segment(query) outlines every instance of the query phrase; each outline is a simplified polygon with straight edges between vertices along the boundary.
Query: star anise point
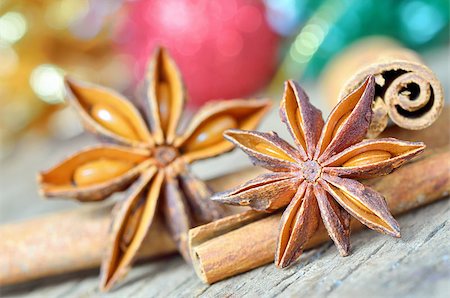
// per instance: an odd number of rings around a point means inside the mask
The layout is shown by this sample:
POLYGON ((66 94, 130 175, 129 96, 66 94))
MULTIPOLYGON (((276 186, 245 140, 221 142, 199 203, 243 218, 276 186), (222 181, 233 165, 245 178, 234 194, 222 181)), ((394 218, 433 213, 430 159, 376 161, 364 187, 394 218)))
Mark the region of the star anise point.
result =
POLYGON ((311 105, 308 97, 298 84, 292 81, 285 82, 285 91, 280 106, 280 116, 295 141, 296 147, 293 147, 273 133, 234 130, 225 132, 225 137, 244 151, 255 165, 264 167, 273 172, 263 174, 232 190, 214 195, 213 200, 236 205, 247 205, 255 209, 269 212, 285 207, 280 225, 280 232, 275 259, 276 267, 284 268, 296 261, 301 254, 306 243, 318 230, 320 218, 342 256, 348 255, 350 251, 350 216, 354 217, 373 230, 396 237, 400 237, 399 225, 389 212, 384 198, 378 193, 354 179, 369 178, 387 174, 424 150, 425 144, 418 142, 406 142, 393 139, 363 140, 368 128, 372 114, 371 105, 374 93, 374 79, 370 75, 359 88, 341 100, 331 113, 326 123, 322 119, 321 112, 311 105))
POLYGON ((226 100, 207 105, 196 114, 184 130, 178 128, 184 108, 185 98, 184 87, 176 64, 163 48, 158 48, 151 58, 146 76, 146 91, 140 109, 120 94, 110 89, 81 81, 67 75, 65 82, 69 102, 78 113, 85 128, 96 135, 103 143, 99 146, 80 151, 39 176, 40 190, 46 196, 70 197, 83 201, 103 200, 114 192, 127 189, 126 197, 116 209, 110 233, 110 244, 102 264, 100 288, 107 291, 126 274, 155 216, 160 213, 169 231, 183 256, 188 260, 189 256, 185 241, 187 231, 193 226, 214 220, 224 215, 223 207, 209 199, 212 190, 189 170, 189 163, 218 155, 233 149, 233 145, 223 139, 222 132, 229 128, 254 129, 271 106, 268 100, 226 100))

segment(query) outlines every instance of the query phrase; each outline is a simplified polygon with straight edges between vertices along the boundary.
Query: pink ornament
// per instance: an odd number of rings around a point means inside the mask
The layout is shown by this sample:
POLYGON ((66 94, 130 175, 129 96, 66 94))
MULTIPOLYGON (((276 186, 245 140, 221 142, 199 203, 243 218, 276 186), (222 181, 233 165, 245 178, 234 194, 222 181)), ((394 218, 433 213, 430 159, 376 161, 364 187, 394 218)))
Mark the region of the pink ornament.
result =
POLYGON ((128 3, 128 12, 123 23, 119 27, 117 38, 119 48, 122 52, 131 56, 133 61, 132 70, 136 82, 142 79, 149 55, 157 45, 166 47, 177 62, 183 74, 191 101, 197 106, 211 99, 236 98, 249 96, 261 89, 270 79, 276 67, 279 36, 271 30, 265 18, 265 8, 262 1, 254 0, 151 0, 141 0, 128 3))

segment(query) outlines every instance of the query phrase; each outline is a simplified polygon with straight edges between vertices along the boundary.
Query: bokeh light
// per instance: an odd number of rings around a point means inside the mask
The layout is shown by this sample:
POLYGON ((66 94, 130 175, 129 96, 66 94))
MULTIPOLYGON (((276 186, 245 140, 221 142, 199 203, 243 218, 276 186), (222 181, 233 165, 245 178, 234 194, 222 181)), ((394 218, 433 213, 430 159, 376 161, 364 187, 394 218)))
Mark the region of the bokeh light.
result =
POLYGON ((8 12, 0 17, 0 42, 6 43, 8 44, 12 44, 16 42, 22 38, 25 34, 27 30, 27 23, 25 17, 21 13, 15 12, 8 12))
POLYGON ((435 35, 438 32, 445 26, 446 22, 444 15, 434 6, 429 3, 421 1, 409 1, 402 5, 400 15, 402 20, 404 31, 402 32, 404 36, 409 36, 414 43, 418 44, 422 44, 430 41, 435 35))
POLYGON ((39 66, 32 71, 30 78, 30 84, 33 90, 39 98, 48 103, 53 104, 64 102, 64 72, 60 69, 53 65, 45 64, 39 66))
POLYGON ((88 11, 89 5, 88 0, 59 0, 61 1, 56 1, 49 4, 45 11, 44 17, 48 26, 52 28, 60 30, 67 28, 83 14, 84 14, 88 11))

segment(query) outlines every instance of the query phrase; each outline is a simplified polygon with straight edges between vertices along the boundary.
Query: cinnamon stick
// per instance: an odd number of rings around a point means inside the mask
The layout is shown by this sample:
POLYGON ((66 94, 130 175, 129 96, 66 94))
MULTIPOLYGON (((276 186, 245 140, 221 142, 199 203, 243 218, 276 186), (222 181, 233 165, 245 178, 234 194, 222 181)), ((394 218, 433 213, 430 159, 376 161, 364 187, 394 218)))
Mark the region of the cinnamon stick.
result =
POLYGON ((418 130, 429 126, 439 117, 444 103, 444 95, 441 84, 435 75, 422 61, 418 54, 401 46, 391 39, 378 37, 370 37, 358 42, 351 46, 331 62, 325 71, 321 81, 326 97, 330 102, 330 106, 334 106, 338 100, 358 87, 368 74, 374 74, 377 85, 373 107, 374 113, 371 126, 368 133, 369 137, 375 137, 386 128, 389 119, 400 127, 411 130, 418 130))
MULTIPOLYGON (((273 261, 276 247, 281 213, 271 214, 260 213, 253 211, 234 215, 206 225, 195 228, 190 231, 190 246, 193 265, 198 276, 206 283, 210 284, 263 265, 273 261)), ((397 215, 448 196, 450 189, 450 148, 446 147, 438 152, 431 153, 419 160, 404 166, 392 174, 364 182, 384 195, 392 214, 397 215)), ((322 225, 315 236, 311 239, 306 248, 314 247, 329 240, 328 234, 322 225)), ((358 221, 351 221, 352 232, 364 228, 358 221)))
POLYGON ((432 124, 428 127, 424 129, 416 131, 409 131, 396 126, 391 127, 380 134, 379 137, 388 137, 395 136, 395 138, 407 141, 420 141, 424 142, 427 146, 427 150, 444 146, 450 144, 450 106, 445 106, 442 112, 440 117, 432 124))
MULTIPOLYGON (((107 242, 107 234, 110 222, 111 205, 97 204, 93 206, 84 206, 74 210, 56 213, 18 223, 0 225, 0 286, 13 284, 50 276, 99 267, 107 242)), ((392 128, 383 132, 389 136, 416 141, 421 139, 427 144, 427 150, 440 147, 445 144, 449 144, 448 136, 442 136, 442 132, 448 130, 448 124, 450 120, 450 109, 447 109, 437 122, 427 129, 425 134, 420 131, 411 131, 407 132, 407 138, 403 136, 404 130, 392 128)), ((151 227, 142 247, 138 254, 138 259, 146 259, 170 254, 176 252, 175 246, 169 237, 163 225, 158 220, 151 227)), ((251 167, 246 169, 207 181, 214 191, 221 191, 234 187, 243 181, 248 180, 263 172, 263 168, 251 167)), ((261 221, 260 228, 264 229, 263 223, 267 220, 270 227, 279 222, 273 216, 261 221)), ((273 257, 270 253, 264 263, 270 262, 273 257)), ((243 270, 237 272, 249 270, 249 266, 245 265, 243 270)), ((443 161, 441 166, 446 167, 447 162, 443 161)), ((212 223, 218 227, 226 226, 212 223)), ((243 214, 242 219, 247 218, 243 214)), ((257 216, 268 216, 266 214, 257 216)), ((251 220, 255 219, 250 215, 251 220)))
MULTIPOLYGON (((19 223, 2 225, 0 229, 1 238, 0 247, 0 285, 6 285, 79 270, 99 267, 103 252, 104 252, 108 243, 107 238, 110 221, 111 206, 97 205, 53 214, 19 223)), ((165 255, 175 252, 176 248, 161 222, 157 220, 152 226, 140 251, 141 258, 147 258, 165 255)))
MULTIPOLYGON (((0 225, 0 286, 4 286, 50 276, 99 267, 101 263, 102 257, 108 243, 108 231, 111 219, 111 204, 102 204, 93 206, 84 206, 73 210, 61 212, 17 223, 0 225)), ((138 253, 138 259, 147 259, 171 254, 176 252, 176 247, 164 226, 159 219, 155 219, 138 253)), ((224 190, 235 186, 239 183, 241 178, 246 180, 262 170, 255 168, 250 168, 236 173, 233 173, 208 181, 211 187, 216 190, 224 190)), ((231 209, 230 214, 235 212, 231 209)))

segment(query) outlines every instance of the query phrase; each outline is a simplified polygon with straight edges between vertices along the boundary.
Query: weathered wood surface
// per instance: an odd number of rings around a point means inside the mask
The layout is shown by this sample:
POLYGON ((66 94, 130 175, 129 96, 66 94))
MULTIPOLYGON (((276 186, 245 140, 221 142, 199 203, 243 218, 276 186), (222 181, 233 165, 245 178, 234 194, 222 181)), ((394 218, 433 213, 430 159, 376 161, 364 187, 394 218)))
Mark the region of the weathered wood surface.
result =
POLYGON ((97 289, 97 272, 94 271, 40 281, 5 289, 2 294, 6 297, 143 297, 165 297, 198 296, 203 297, 230 296, 272 297, 276 295, 314 297, 443 297, 450 293, 450 256, 449 245, 450 229, 449 220, 450 200, 444 200, 400 217, 399 221, 402 228, 402 239, 395 239, 369 231, 361 232, 352 236, 353 251, 349 257, 341 258, 331 242, 305 254, 297 264, 286 270, 278 270, 271 264, 215 284, 209 286, 202 284, 190 267, 178 256, 136 266, 123 284, 115 291, 107 295, 99 293, 97 289))
MULTIPOLYGON (((217 297, 228 296, 271 297, 275 296, 332 297, 447 297, 450 292, 450 200, 446 199, 397 218, 401 226, 402 239, 395 239, 370 231, 363 231, 352 235, 352 254, 345 258, 340 257, 334 246, 330 243, 306 253, 297 264, 285 270, 278 270, 271 264, 209 286, 202 283, 191 268, 178 256, 135 266, 123 284, 110 294, 103 294, 98 291, 98 274, 96 270, 51 278, 0 289, 0 297, 166 297, 217 297)), ((77 203, 57 200, 47 201, 40 199, 36 192, 35 171, 45 168, 93 140, 83 136, 67 141, 49 143, 33 138, 24 139, 13 155, 0 163, 0 223, 17 221, 56 210, 75 208, 77 203)), ((193 168, 204 179, 232 170, 249 164, 244 154, 235 152, 218 160, 197 165, 193 168), (217 164, 227 165, 221 168, 217 164)), ((440 55, 436 61, 438 75, 443 81, 448 96, 448 57, 440 55), (447 63, 441 63, 444 58, 447 63)), ((278 122, 277 111, 274 111, 262 129, 279 131, 281 136, 288 138, 285 128, 278 122)))

